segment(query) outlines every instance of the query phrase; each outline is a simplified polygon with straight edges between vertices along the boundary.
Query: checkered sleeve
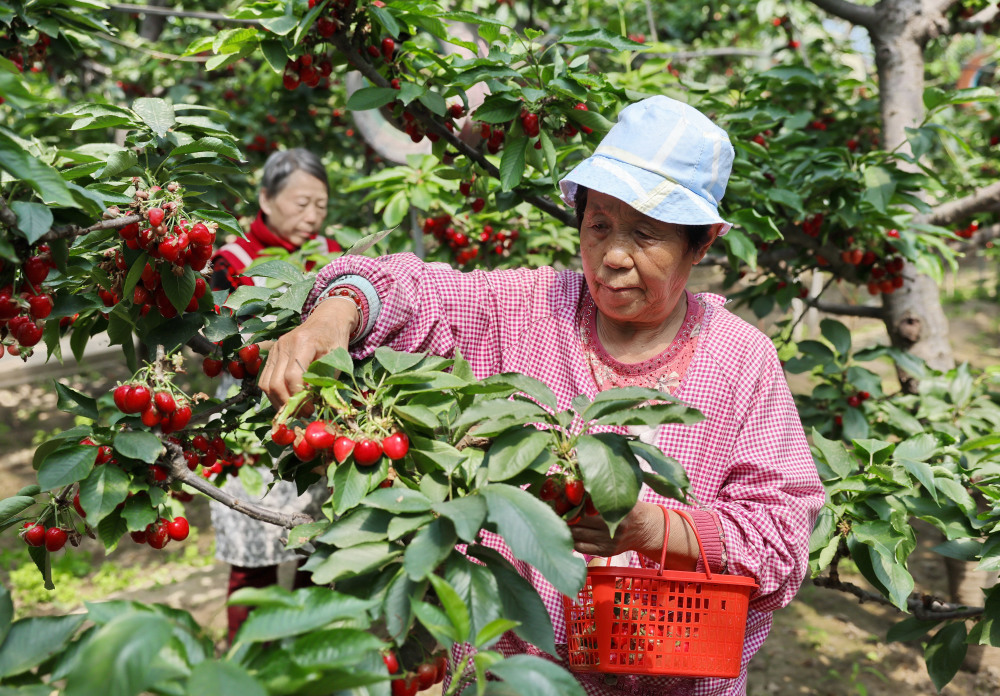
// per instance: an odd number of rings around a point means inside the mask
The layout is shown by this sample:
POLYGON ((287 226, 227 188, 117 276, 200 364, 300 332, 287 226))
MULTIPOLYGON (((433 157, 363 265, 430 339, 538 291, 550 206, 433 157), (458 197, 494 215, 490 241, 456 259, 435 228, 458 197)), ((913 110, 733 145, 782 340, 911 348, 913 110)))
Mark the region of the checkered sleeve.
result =
POLYGON ((796 409, 773 345, 768 339, 754 342, 745 366, 758 365, 756 378, 745 381, 741 387, 749 391, 737 397, 746 407, 736 435, 729 474, 712 508, 719 516, 724 532, 730 573, 755 577, 760 587, 750 604, 756 611, 772 611, 788 604, 796 593, 807 571, 809 537, 825 495, 796 409))
POLYGON ((356 255, 342 256, 323 269, 303 309, 303 314, 308 313, 332 279, 352 273, 367 279, 374 288, 381 305, 377 321, 366 338, 352 347, 352 354, 359 359, 371 354, 376 347, 384 345, 399 351, 424 352, 450 358, 458 350, 469 361, 475 374, 480 378, 498 371, 505 349, 516 343, 525 326, 539 314, 548 314, 548 290, 557 276, 551 268, 461 272, 444 263, 425 263, 410 252, 374 258, 356 255))

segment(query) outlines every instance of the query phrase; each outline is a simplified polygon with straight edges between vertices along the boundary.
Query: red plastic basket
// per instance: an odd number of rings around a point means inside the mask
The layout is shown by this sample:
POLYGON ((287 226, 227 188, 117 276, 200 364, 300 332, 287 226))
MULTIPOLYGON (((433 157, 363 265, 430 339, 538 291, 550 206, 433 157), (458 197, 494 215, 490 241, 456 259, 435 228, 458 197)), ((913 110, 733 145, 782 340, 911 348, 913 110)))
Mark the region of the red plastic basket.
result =
MULTIPOLYGON (((664 548, 658 569, 601 566, 588 568, 586 583, 575 599, 564 596, 570 671, 627 674, 733 678, 739 676, 750 593, 758 586, 751 577, 711 574, 700 537, 695 533, 706 572, 664 570, 669 523, 668 511, 662 507, 665 520, 664 548)), ((693 531, 696 527, 687 512, 676 511, 689 522, 693 531)))

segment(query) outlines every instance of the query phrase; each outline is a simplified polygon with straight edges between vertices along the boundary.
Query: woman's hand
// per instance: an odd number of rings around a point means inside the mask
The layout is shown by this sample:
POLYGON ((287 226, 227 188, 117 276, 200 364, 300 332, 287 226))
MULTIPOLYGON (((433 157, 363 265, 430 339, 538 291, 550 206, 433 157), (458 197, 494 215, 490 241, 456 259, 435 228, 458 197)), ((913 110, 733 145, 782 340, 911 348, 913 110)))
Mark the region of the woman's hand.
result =
MULTIPOLYGON (((578 523, 570 527, 575 550, 586 555, 609 557, 628 551, 636 551, 659 563, 664 539, 664 517, 659 505, 640 501, 620 523, 613 538, 606 523, 598 515, 584 515, 578 523)), ((670 519, 670 530, 667 546, 666 567, 681 570, 694 570, 698 556, 698 545, 694 534, 683 518, 673 512, 668 512, 670 519)))
POLYGON ((302 376, 311 363, 339 347, 347 348, 351 334, 355 329, 359 320, 355 304, 350 298, 334 296, 320 303, 307 320, 298 327, 283 336, 271 347, 264 367, 258 380, 258 385, 276 409, 280 409, 290 397, 303 388, 302 376))

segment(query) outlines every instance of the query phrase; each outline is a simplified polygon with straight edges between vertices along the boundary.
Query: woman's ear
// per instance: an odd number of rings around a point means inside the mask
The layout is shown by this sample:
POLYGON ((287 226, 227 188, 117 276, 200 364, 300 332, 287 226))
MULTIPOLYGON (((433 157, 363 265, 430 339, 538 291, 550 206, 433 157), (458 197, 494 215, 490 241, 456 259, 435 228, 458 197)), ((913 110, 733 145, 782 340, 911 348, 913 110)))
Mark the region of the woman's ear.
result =
POLYGON ((266 194, 262 189, 258 193, 258 201, 260 209, 263 212, 264 216, 269 216, 271 212, 271 206, 270 201, 266 194))
POLYGON ((717 239, 722 228, 722 224, 720 223, 711 226, 711 227, 707 241, 695 252, 693 264, 697 264, 704 258, 708 251, 717 239))

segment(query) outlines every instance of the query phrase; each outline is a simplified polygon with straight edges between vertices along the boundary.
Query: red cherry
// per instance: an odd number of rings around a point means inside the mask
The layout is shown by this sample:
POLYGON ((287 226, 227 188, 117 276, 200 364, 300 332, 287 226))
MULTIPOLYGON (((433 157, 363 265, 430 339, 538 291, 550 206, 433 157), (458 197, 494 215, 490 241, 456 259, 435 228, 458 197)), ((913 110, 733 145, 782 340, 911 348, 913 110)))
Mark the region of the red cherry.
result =
POLYGON ((891 238, 899 238, 900 234, 898 230, 896 229, 891 229, 887 231, 887 236, 891 238))
POLYGON ((154 291, 159 287, 160 281, 160 275, 151 264, 147 262, 141 274, 141 279, 143 284, 147 290, 154 291))
POLYGON ((121 412, 127 412, 126 397, 130 389, 130 385, 120 385, 113 390, 113 399, 116 406, 121 412))
POLYGON ((53 301, 51 296, 45 293, 28 297, 29 311, 32 318, 37 319, 42 319, 48 317, 51 313, 53 306, 53 301))
POLYGON ((180 403, 177 407, 170 415, 169 423, 170 429, 174 431, 181 430, 187 426, 192 416, 192 408, 186 403, 180 403))
POLYGON ((67 540, 67 533, 63 529, 56 527, 52 527, 45 531, 45 547, 50 552, 54 552, 60 550, 65 544, 67 540))
POLYGON ((341 436, 336 439, 333 446, 333 452, 335 460, 339 463, 343 463, 355 448, 355 441, 345 436, 341 436))
POLYGON ((262 363, 262 359, 258 356, 246 362, 244 366, 246 371, 248 375, 254 376, 258 374, 260 370, 262 363))
POLYGON ((383 56, 386 61, 391 61, 395 50, 395 42, 392 38, 386 37, 381 41, 381 51, 383 56))
POLYGON ((471 207, 474 213, 479 213, 485 206, 485 199, 481 198, 477 198, 472 202, 471 207))
POLYGON ((435 683, 441 683, 447 675, 448 665, 448 659, 446 655, 440 654, 435 659, 436 674, 435 679, 435 683))
POLYGON ((157 391, 154 396, 154 402, 157 408, 161 413, 166 414, 172 413, 176 408, 176 404, 173 396, 168 391, 157 391))
POLYGON ((130 532, 130 536, 133 541, 138 544, 145 544, 147 541, 147 535, 145 531, 142 530, 130 532))
POLYGON ((207 438, 204 435, 200 434, 193 437, 191 443, 192 447, 202 452, 209 452, 210 444, 207 438))
POLYGON ((566 481, 565 490, 565 495, 568 501, 574 506, 576 506, 582 503, 585 492, 584 483, 579 479, 572 478, 566 481))
POLYGON ((189 240, 193 244, 206 246, 214 244, 215 240, 215 235, 204 223, 198 222, 192 226, 188 233, 189 240))
POLYGON ((272 441, 281 446, 286 446, 292 443, 295 438, 295 433, 283 423, 272 429, 271 435, 272 441))
POLYGON ((150 472, 154 481, 158 482, 162 482, 167 480, 168 476, 168 471, 161 466, 155 464, 150 466, 150 472))
POLYGON ((45 541, 46 535, 46 530, 44 526, 40 524, 35 524, 27 529, 27 530, 24 534, 24 539, 27 544, 34 547, 41 547, 45 541))
POLYGON ((126 413, 141 413, 150 405, 152 397, 150 390, 144 385, 140 384, 133 385, 125 397, 126 413))
POLYGON ((847 398, 847 402, 850 407, 854 408, 858 408, 861 404, 861 400, 857 395, 853 395, 847 398))
POLYGON ((241 361, 245 363, 249 363, 260 355, 260 346, 256 344, 250 344, 239 349, 238 354, 241 361))
POLYGON ((203 372, 210 377, 215 377, 222 373, 223 365, 222 360, 209 357, 203 359, 203 372))
POLYGON ((301 80, 298 74, 287 70, 283 75, 283 86, 288 90, 295 90, 300 84, 301 80))
POLYGON ((188 537, 189 533, 189 524, 185 517, 180 516, 175 518, 167 524, 167 532, 169 537, 176 541, 182 541, 188 537))
POLYGON ((361 466, 370 466, 375 464, 382 456, 382 449, 379 443, 374 440, 366 438, 361 440, 356 443, 353 453, 355 461, 361 466))
POLYGON ((45 258, 36 255, 28 258, 25 262, 23 268, 24 277, 32 284, 37 286, 43 282, 48 276, 50 268, 50 264, 45 258))
POLYGON ((318 450, 328 449, 333 446, 337 438, 335 434, 328 429, 328 422, 321 420, 317 420, 308 424, 305 430, 304 439, 314 448, 318 450))
POLYGON ((195 280, 195 288, 193 297, 199 301, 205 294, 207 290, 207 284, 204 278, 198 275, 195 280))
POLYGON ((401 84, 399 79, 397 78, 392 78, 390 81, 390 85, 392 89, 399 90, 401 89, 401 84))
POLYGON ((381 444, 384 454, 391 460, 397 460, 401 459, 407 454, 409 447, 409 440, 405 433, 397 431, 383 439, 381 444))
POLYGON ((81 518, 86 518, 86 512, 84 511, 80 502, 79 491, 74 494, 73 502, 72 500, 73 506, 77 513, 81 518))
POLYGON ((233 378, 241 380, 246 377, 246 372, 244 364, 238 360, 231 360, 228 364, 228 370, 233 378))
POLYGON ((157 409, 152 405, 150 405, 142 411, 141 418, 141 422, 148 427, 155 427, 161 424, 161 417, 157 409))
POLYGON ((541 500, 548 501, 554 500, 560 496, 562 492, 562 483, 556 476, 550 476, 543 483, 540 490, 539 496, 541 500))
POLYGON ((395 674, 399 669, 399 663, 397 657, 393 651, 388 651, 382 655, 383 660, 390 674, 395 674))
POLYGON ((13 332, 15 338, 21 346, 29 347, 38 344, 42 337, 43 333, 43 327, 29 320, 21 324, 16 332, 13 332))
POLYGON ((148 525, 145 531, 146 537, 146 542, 152 547, 156 549, 162 549, 168 543, 169 538, 166 520, 160 519, 155 523, 148 525))
POLYGON ((857 394, 861 401, 869 400, 870 396, 871 396, 869 392, 865 391, 861 391, 857 394))
POLYGON ((217 436, 210 442, 210 449, 219 457, 224 457, 228 451, 225 441, 221 437, 217 436))
POLYGON ((422 691, 429 688, 434 685, 437 672, 436 666, 431 663, 421 663, 416 669, 416 676, 418 684, 418 690, 422 691))
POLYGON ((391 692, 392 696, 414 696, 419 690, 418 681, 416 675, 407 675, 406 677, 399 679, 392 680, 391 685, 391 692))
POLYGON ((304 437, 293 445, 293 451, 298 458, 303 461, 309 461, 315 458, 316 454, 315 447, 314 449, 304 437))
POLYGON ((183 454, 186 463, 189 470, 194 471, 197 467, 199 463, 199 457, 197 453, 190 451, 185 451, 183 454))
POLYGON ((160 226, 164 218, 164 211, 158 207, 152 207, 147 212, 147 219, 152 227, 156 227, 160 226))

